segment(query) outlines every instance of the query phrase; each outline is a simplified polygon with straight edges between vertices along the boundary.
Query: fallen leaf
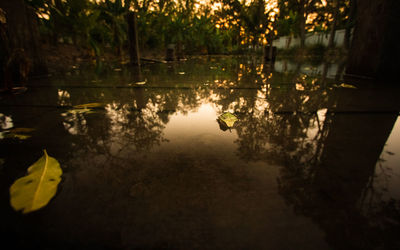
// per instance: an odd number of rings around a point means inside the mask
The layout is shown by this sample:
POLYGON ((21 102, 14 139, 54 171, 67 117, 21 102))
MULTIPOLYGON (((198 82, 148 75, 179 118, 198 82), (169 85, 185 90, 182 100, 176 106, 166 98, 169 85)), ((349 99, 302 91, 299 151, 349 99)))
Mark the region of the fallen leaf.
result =
POLYGON ((63 114, 88 114, 94 113, 96 112, 91 109, 85 108, 81 108, 79 109, 73 109, 66 111, 68 112, 63 114))
POLYGON ((105 105, 101 103, 88 103, 86 104, 77 105, 73 106, 73 108, 78 109, 93 108, 102 107, 105 105))
POLYGON ((343 83, 339 85, 334 84, 336 85, 333 85, 333 87, 340 88, 345 88, 358 89, 354 86, 349 84, 343 83))
POLYGON ((0 137, 1 139, 6 138, 16 139, 23 140, 27 139, 31 137, 32 136, 27 133, 33 132, 35 129, 31 128, 13 128, 2 132, 0 137))
POLYGON ((5 138, 17 138, 15 139, 23 140, 27 139, 31 137, 31 135, 18 134, 14 133, 7 133, 9 134, 5 134, 4 137, 5 138))
POLYGON ((353 85, 348 84, 344 83, 340 84, 340 87, 347 88, 351 88, 355 89, 357 88, 353 85))
POLYGON ((226 112, 218 117, 218 120, 224 124, 229 128, 231 128, 235 125, 234 124, 238 119, 235 115, 229 112, 226 112))
POLYGON ((32 128, 15 128, 8 130, 9 132, 14 133, 29 133, 34 131, 36 129, 32 128))
POLYGON ((86 114, 95 113, 95 111, 93 111, 93 108, 103 108, 104 106, 104 104, 102 103, 88 103, 86 104, 82 104, 73 106, 73 109, 68 110, 67 113, 72 114, 81 114, 85 113, 86 114))
POLYGON ((62 170, 59 163, 55 158, 48 156, 46 150, 44 150, 44 154, 41 158, 28 168, 28 175, 27 175, 16 180, 10 187, 10 202, 12 207, 17 211, 22 210, 22 213, 28 213, 39 209, 47 205, 49 201, 53 198, 57 191, 57 186, 61 180, 62 170))

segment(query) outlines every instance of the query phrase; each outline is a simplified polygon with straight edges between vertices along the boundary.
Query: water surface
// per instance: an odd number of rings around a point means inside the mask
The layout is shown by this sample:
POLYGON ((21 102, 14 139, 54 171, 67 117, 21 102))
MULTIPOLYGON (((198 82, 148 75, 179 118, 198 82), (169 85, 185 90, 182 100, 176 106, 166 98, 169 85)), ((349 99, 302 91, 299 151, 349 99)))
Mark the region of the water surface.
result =
POLYGON ((340 87, 349 84, 338 75, 343 67, 336 65, 317 66, 278 61, 274 68, 255 57, 197 57, 184 62, 164 64, 146 64, 139 69, 126 66, 76 66, 66 69, 66 75, 33 80, 25 94, 1 96, 2 132, 0 142, 2 164, 0 168, 2 236, 17 247, 63 248, 184 249, 381 249, 399 247, 400 199, 400 124, 398 120, 398 89, 381 85, 353 84, 357 88, 340 87), (13 181, 26 173, 26 169, 41 156, 43 148, 59 161, 64 172, 57 194, 45 208, 26 216, 13 211, 9 204, 8 190, 13 181), (221 128, 216 118, 225 112, 234 113, 239 119, 232 129, 221 128), (6 131, 12 128, 33 128, 29 138, 9 138, 6 131), (103 104, 90 112, 74 112, 73 106, 88 103, 103 104))

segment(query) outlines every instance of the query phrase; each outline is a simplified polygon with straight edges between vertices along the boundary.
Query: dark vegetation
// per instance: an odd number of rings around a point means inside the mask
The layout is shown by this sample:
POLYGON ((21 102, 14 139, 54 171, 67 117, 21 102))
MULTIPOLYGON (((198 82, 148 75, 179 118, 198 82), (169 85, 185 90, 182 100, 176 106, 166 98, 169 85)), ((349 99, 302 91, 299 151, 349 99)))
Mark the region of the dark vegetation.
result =
MULTIPOLYGON (((7 44, 8 29, 17 28, 13 20, 15 15, 23 15, 12 13, 17 5, 26 9, 26 12, 33 13, 27 17, 27 21, 33 23, 37 38, 42 53, 50 68, 68 64, 83 60, 126 60, 129 43, 126 15, 130 12, 137 12, 137 29, 139 40, 139 48, 143 57, 161 58, 165 57, 165 50, 170 44, 174 45, 178 55, 204 54, 233 54, 253 52, 281 36, 293 36, 300 37, 301 42, 299 50, 301 55, 312 54, 322 55, 326 50, 325 46, 305 49, 305 34, 312 31, 324 32, 331 37, 328 47, 334 48, 334 30, 345 28, 347 42, 343 47, 348 48, 350 33, 353 23, 353 1, 349 0, 326 1, 322 0, 283 0, 271 1, 257 0, 253 1, 233 0, 207 1, 185 0, 174 1, 136 0, 105 0, 101 1, 79 0, 27 0, 7 1, 0 5, 3 10, 2 45, 7 44)), ((22 49, 17 44, 4 49, 2 64, 6 64, 15 49, 22 49)), ((289 54, 293 49, 283 54, 289 54)))

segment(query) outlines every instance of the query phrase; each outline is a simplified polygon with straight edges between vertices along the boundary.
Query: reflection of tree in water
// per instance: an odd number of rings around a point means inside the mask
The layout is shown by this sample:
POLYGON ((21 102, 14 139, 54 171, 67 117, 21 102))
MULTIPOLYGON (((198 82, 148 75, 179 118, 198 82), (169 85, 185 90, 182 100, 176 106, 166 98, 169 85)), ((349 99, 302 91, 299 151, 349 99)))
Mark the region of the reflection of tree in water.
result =
MULTIPOLYGON (((366 248, 379 247, 393 239, 393 227, 398 227, 398 201, 374 203, 376 208, 367 212, 362 211, 359 202, 374 172, 374 167, 381 149, 379 147, 384 144, 393 122, 392 117, 356 119, 332 114, 327 111, 340 106, 340 99, 327 89, 320 89, 316 80, 300 74, 293 76, 294 83, 280 82, 280 74, 270 72, 256 63, 245 65, 234 63, 228 71, 237 70, 238 75, 214 75, 215 79, 206 87, 184 88, 153 88, 129 89, 125 91, 105 90, 93 91, 84 94, 84 101, 71 99, 71 104, 101 100, 108 105, 105 110, 94 114, 83 114, 73 120, 85 143, 79 144, 95 152, 109 155, 114 167, 127 165, 126 160, 132 159, 132 154, 149 151, 164 140, 163 130, 171 114, 178 112, 184 114, 197 109, 202 103, 209 102, 214 103, 219 112, 231 111, 238 115, 240 119, 236 126, 237 134, 238 156, 247 161, 261 160, 281 166, 278 182, 280 192, 286 201, 297 212, 311 218, 326 232, 327 241, 336 248, 366 248), (358 144, 362 138, 373 135, 377 138, 363 146, 358 144), (360 129, 372 123, 375 130, 364 130, 360 129), (375 149, 370 152, 367 148, 375 149)), ((124 177, 124 183, 135 183, 134 177, 124 177)), ((132 176, 125 169, 118 176, 132 176)), ((116 168, 111 168, 112 174, 116 175, 116 168)))
MULTIPOLYGON (((236 143, 239 145, 238 154, 244 159, 249 160, 268 159, 283 162, 291 158, 298 160, 306 161, 305 158, 312 158, 316 153, 316 144, 313 142, 320 139, 323 127, 324 111, 323 109, 329 101, 327 92, 323 90, 319 90, 317 85, 315 79, 307 79, 303 76, 294 83, 276 83, 275 76, 271 76, 271 72, 263 72, 269 76, 263 79, 260 72, 260 81, 264 83, 259 88, 246 91, 240 91, 238 94, 238 100, 234 100, 232 103, 238 104, 233 107, 234 111, 240 113, 240 121, 237 127, 239 138, 236 143), (314 134, 312 139, 308 137, 310 133, 314 134)), ((279 74, 276 79, 280 81, 279 74)))
MULTIPOLYGON (((316 85, 314 80, 308 81, 301 75, 295 84, 277 87, 272 87, 268 83, 263 104, 256 101, 260 91, 252 91, 253 98, 248 98, 244 105, 236 107, 234 111, 241 112, 240 121, 236 128, 238 135, 238 155, 246 161, 261 160, 281 166, 278 182, 280 192, 288 204, 292 206, 296 212, 312 218, 326 233, 327 240, 334 248, 343 249, 350 247, 356 249, 367 249, 379 247, 398 247, 399 243, 394 233, 399 229, 399 201, 391 200, 385 202, 378 197, 371 207, 365 211, 365 192, 371 193, 376 163, 397 116, 393 115, 332 114, 328 112, 334 108, 346 110, 334 92, 328 93, 316 85), (259 112, 258 106, 264 107, 269 112, 259 112)), ((353 100, 357 105, 364 105, 358 100, 353 100)))
MULTIPOLYGON (((177 91, 173 90, 166 91, 156 90, 132 89, 124 92, 106 91, 99 92, 91 91, 92 95, 97 97, 92 99, 102 99, 106 105, 104 110, 96 110, 95 113, 80 113, 64 114, 65 118, 64 124, 71 134, 81 135, 80 139, 86 141, 86 143, 80 143, 91 150, 105 153, 116 154, 115 156, 122 154, 129 156, 129 152, 144 152, 149 150, 154 146, 159 144, 164 140, 162 131, 169 120, 169 115, 180 109, 187 111, 198 105, 195 93, 189 94, 184 90, 177 91)), ((75 104, 83 102, 75 100, 75 104)), ((87 98, 87 94, 83 95, 87 98)))
POLYGON ((329 121, 327 135, 322 143, 323 147, 321 154, 321 159, 313 164, 302 166, 295 163, 289 164, 282 168, 279 183, 280 192, 288 203, 293 206, 294 210, 315 220, 324 230, 327 234, 327 241, 336 248, 341 249, 347 248, 358 249, 392 248, 399 245, 395 232, 399 230, 399 201, 390 200, 384 202, 381 191, 371 185, 375 175, 375 166, 387 138, 394 123, 393 117, 378 115, 351 115, 328 115, 326 121, 329 121), (371 205, 365 197, 365 193, 375 193, 374 197, 375 201, 371 205), (370 128, 366 128, 365 124, 370 124, 370 128))
MULTIPOLYGON (((100 194, 100 201, 106 201, 115 202, 114 192, 120 193, 123 197, 133 184, 135 186, 142 179, 146 172, 146 159, 152 158, 152 149, 165 140, 163 131, 172 114, 180 110, 187 112, 199 105, 196 96, 196 91, 189 91, 185 89, 176 89, 141 88, 137 89, 127 89, 123 91, 112 89, 92 89, 90 97, 87 92, 82 96, 88 102, 95 100, 105 104, 105 108, 94 113, 78 114, 78 117, 70 116, 63 119, 77 131, 73 148, 74 155, 67 164, 72 171, 70 178, 66 178, 65 189, 71 189, 71 196, 65 199, 75 199, 73 190, 74 186, 80 186, 85 184, 90 186, 82 197, 100 194)), ((82 103, 79 99, 79 93, 72 102, 73 105, 82 103)), ((83 199, 80 203, 87 204, 83 199)))
POLYGON ((294 162, 302 164, 309 164, 316 161, 321 149, 319 142, 323 135, 323 131, 318 128, 318 114, 275 114, 258 117, 250 116, 242 118, 237 128, 239 139, 235 142, 239 144, 238 153, 244 160, 267 160, 271 163, 280 164, 286 164, 289 162, 294 162), (310 139, 309 135, 310 133, 316 133, 310 139))
MULTIPOLYGON (((126 144, 130 150, 147 150, 163 141, 162 136, 162 130, 169 119, 169 115, 177 111, 184 114, 197 109, 202 102, 217 102, 220 112, 230 110, 241 113, 254 112, 253 107, 257 107, 264 96, 260 91, 260 87, 267 88, 267 79, 271 76, 271 72, 266 65, 261 64, 254 58, 235 59, 222 57, 218 59, 212 58, 203 59, 206 63, 196 64, 196 68, 189 64, 173 64, 168 66, 157 64, 147 67, 139 75, 151 82, 155 82, 161 86, 165 82, 178 88, 162 88, 124 89, 118 91, 111 89, 98 89, 88 88, 63 90, 59 91, 59 105, 70 105, 94 102, 102 102, 108 105, 105 112, 98 112, 94 114, 70 114, 65 117, 64 125, 71 134, 86 135, 82 137, 88 139, 87 148, 101 152, 110 152, 105 146, 109 148, 117 142, 121 145, 126 144), (192 81, 198 81, 200 85, 194 83, 195 88, 179 88, 189 82, 192 86, 192 81), (183 83, 177 82, 177 72, 187 72, 180 77, 183 83), (208 82, 208 87, 203 88, 204 82, 208 82), (244 65, 242 61, 247 61, 244 65)), ((121 80, 129 82, 138 75, 136 71, 122 71, 121 80)), ((282 96, 280 105, 286 106, 286 101, 294 105, 293 100, 282 96)), ((307 101, 306 97, 295 99, 301 102, 307 101)), ((112 78, 104 81, 119 80, 112 78)), ((99 84, 100 78, 94 84, 99 84)))

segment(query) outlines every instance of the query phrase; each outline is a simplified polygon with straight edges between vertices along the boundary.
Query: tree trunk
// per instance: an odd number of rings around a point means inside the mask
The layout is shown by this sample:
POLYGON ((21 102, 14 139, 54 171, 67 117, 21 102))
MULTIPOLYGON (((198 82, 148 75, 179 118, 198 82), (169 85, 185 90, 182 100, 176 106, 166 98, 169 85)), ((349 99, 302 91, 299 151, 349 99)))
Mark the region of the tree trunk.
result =
POLYGON ((304 0, 300 1, 299 15, 299 19, 300 37, 300 48, 303 49, 305 48, 306 30, 306 20, 305 5, 304 0))
POLYGON ((0 7, 6 12, 7 24, 7 32, 10 51, 12 53, 16 50, 23 51, 27 60, 31 61, 31 69, 30 74, 44 74, 48 72, 45 58, 41 50, 39 33, 38 31, 36 15, 33 9, 25 5, 24 0, 2 0, 0 3, 0 7))
POLYGON ((286 49, 289 49, 291 44, 292 39, 292 35, 289 35, 287 39, 286 45, 286 49))
POLYGON ((351 43, 351 32, 353 27, 354 27, 356 15, 356 0, 350 0, 350 8, 348 21, 347 21, 345 30, 344 41, 344 47, 347 51, 350 49, 351 43))
POLYGON ((136 12, 129 12, 127 16, 128 27, 129 45, 129 51, 131 64, 138 65, 140 66, 140 57, 138 41, 137 28, 137 16, 136 12))
POLYGON ((275 61, 275 58, 273 54, 274 49, 273 44, 273 38, 271 38, 271 40, 268 55, 269 53, 269 57, 271 60, 271 62, 275 61))
POLYGON ((334 0, 336 1, 333 1, 333 20, 331 26, 330 34, 328 43, 328 47, 329 49, 333 49, 335 45, 334 43, 336 28, 337 20, 338 16, 339 8, 338 0, 334 0))
POLYGON ((400 20, 399 11, 400 13, 400 1, 392 0, 358 0, 357 5, 357 20, 347 66, 346 74, 356 76, 368 77, 386 81, 389 83, 398 83, 392 79, 398 79, 398 61, 400 57, 400 47, 398 43, 400 20))
POLYGON ((346 26, 344 37, 344 41, 343 45, 347 52, 349 50, 351 41, 351 28, 347 27, 346 26))
POLYGON ((50 8, 50 17, 54 26, 53 27, 51 31, 51 39, 52 45, 57 46, 59 41, 59 34, 62 34, 65 29, 65 28, 62 21, 62 17, 60 14, 60 12, 64 14, 65 14, 64 6, 61 0, 54 0, 54 4, 55 8, 50 8))

